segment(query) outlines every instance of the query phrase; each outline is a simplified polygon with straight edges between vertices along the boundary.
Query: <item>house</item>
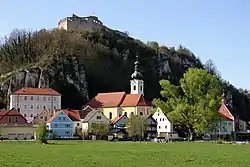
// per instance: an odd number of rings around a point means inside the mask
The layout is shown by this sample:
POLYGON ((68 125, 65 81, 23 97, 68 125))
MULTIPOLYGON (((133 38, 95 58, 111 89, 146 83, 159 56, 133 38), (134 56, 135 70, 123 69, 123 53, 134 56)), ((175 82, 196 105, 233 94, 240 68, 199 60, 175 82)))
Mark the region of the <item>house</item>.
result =
POLYGON ((153 138, 157 137, 157 121, 153 118, 152 114, 146 117, 146 135, 145 133, 146 138, 153 138))
POLYGON ((47 110, 45 109, 41 111, 38 115, 39 116, 34 117, 34 120, 31 122, 35 124, 46 123, 48 120, 49 119, 53 116, 53 112, 55 112, 51 110, 47 110))
POLYGON ((116 134, 121 133, 125 133, 126 121, 127 123, 128 117, 125 115, 121 115, 123 116, 118 116, 111 121, 110 126, 110 133, 116 134))
POLYGON ((21 114, 26 118, 28 122, 32 122, 35 116, 37 116, 41 111, 41 109, 53 110, 54 109, 61 109, 61 95, 57 92, 54 90, 50 88, 23 88, 18 90, 10 95, 10 108, 14 108, 20 111, 21 114))
POLYGON ((139 65, 138 56, 137 57, 137 61, 133 64, 135 64, 135 69, 131 76, 130 86, 131 90, 130 94, 123 92, 121 92, 99 93, 86 104, 87 107, 87 105, 95 109, 100 109, 109 120, 113 120, 115 118, 123 115, 127 115, 129 117, 134 114, 137 115, 150 115, 150 110, 152 106, 148 103, 144 97, 144 85, 143 76, 140 71, 139 69, 139 65))
POLYGON ((167 138, 169 134, 173 132, 173 123, 171 123, 171 122, 166 116, 163 112, 161 108, 158 107, 156 110, 156 112, 151 116, 156 120, 157 124, 157 134, 158 132, 157 136, 159 137, 163 137, 167 138))
POLYGON ((35 137, 35 133, 38 127, 37 125, 30 124, 26 123, 28 124, 8 124, 0 125, 0 136, 1 136, 6 139, 12 140, 19 139, 17 140, 34 139, 35 137))
POLYGON ((19 113, 16 109, 12 108, 11 110, 0 110, 0 124, 6 124, 4 125, 11 124, 15 124, 17 125, 26 124, 27 121, 26 120, 23 116, 23 115, 19 113))
POLYGON ((49 131, 49 137, 51 138, 55 137, 66 138, 72 138, 74 134, 75 130, 74 127, 74 123, 73 121, 67 113, 62 110, 58 110, 47 122, 47 127, 49 131))
POLYGON ((93 109, 89 106, 87 106, 82 110, 81 109, 80 114, 82 125, 82 132, 87 133, 91 133, 91 126, 95 125, 96 124, 103 124, 108 126, 109 125, 109 121, 106 117, 102 112, 103 111, 101 111, 97 109, 93 109))
POLYGON ((0 110, 0 136, 2 136, 2 137, 10 140, 19 139, 19 140, 26 139, 30 139, 35 136, 34 135, 35 131, 36 131, 37 127, 27 123, 26 119, 24 118, 22 114, 21 114, 14 108, 10 110, 0 110))

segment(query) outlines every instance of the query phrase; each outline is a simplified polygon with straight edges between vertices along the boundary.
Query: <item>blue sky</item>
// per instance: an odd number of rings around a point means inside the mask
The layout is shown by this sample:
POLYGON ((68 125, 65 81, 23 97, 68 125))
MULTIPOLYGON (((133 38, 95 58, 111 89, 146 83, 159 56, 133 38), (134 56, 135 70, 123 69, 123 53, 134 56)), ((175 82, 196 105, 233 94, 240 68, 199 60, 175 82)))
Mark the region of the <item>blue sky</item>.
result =
POLYGON ((189 49, 204 62, 210 58, 214 61, 223 78, 227 80, 237 87, 246 88, 250 89, 250 66, 248 65, 250 61, 249 51, 250 45, 250 1, 246 0, 157 0, 153 1, 149 0, 91 0, 72 0, 68 1, 64 0, 46 0, 40 1, 36 0, 0 0, 0 14, 1 18, 0 31, 0 37, 9 33, 15 28, 36 29, 56 27, 59 20, 74 13, 81 16, 85 16, 94 14, 99 17, 102 22, 109 27, 129 32, 134 37, 138 38, 143 41, 158 41, 160 45, 173 46, 177 46, 181 44, 189 49))

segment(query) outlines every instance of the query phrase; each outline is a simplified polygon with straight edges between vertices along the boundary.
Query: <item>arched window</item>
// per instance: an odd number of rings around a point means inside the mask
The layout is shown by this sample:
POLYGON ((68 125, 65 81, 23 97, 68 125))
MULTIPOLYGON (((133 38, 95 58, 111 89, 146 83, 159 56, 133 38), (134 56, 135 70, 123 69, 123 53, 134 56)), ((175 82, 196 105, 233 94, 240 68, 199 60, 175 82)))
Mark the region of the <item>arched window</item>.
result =
POLYGON ((131 112, 131 116, 135 115, 134 114, 134 112, 131 112))
POLYGON ((109 119, 112 119, 112 112, 110 112, 109 115, 109 119))
POLYGON ((141 115, 143 115, 143 112, 138 113, 141 115))
POLYGON ((127 116, 127 112, 125 112, 124 115, 127 116))
POLYGON ((24 117, 26 117, 26 114, 24 114, 24 117))

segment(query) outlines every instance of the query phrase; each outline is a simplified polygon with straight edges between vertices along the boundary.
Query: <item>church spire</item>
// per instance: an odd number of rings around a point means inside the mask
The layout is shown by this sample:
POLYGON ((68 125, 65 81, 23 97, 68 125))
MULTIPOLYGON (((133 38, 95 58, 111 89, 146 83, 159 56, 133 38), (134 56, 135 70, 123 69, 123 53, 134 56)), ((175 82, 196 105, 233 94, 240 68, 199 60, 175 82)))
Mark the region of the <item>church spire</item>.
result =
POLYGON ((143 76, 140 71, 139 68, 140 63, 139 61, 139 57, 140 56, 136 55, 136 60, 134 64, 134 71, 131 76, 131 82, 130 80, 131 90, 131 94, 144 94, 144 85, 143 76))
POLYGON ((140 62, 139 61, 139 57, 140 56, 136 55, 136 60, 134 64, 134 71, 131 76, 132 79, 142 79, 143 77, 143 76, 140 71, 139 68, 140 62))

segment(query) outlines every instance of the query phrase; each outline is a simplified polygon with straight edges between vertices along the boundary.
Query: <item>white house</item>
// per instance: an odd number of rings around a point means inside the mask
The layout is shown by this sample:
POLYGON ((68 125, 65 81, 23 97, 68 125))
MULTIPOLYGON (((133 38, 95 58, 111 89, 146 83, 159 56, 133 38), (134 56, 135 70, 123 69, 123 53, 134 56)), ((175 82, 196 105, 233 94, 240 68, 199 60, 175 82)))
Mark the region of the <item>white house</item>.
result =
POLYGON ((158 137, 168 137, 168 134, 173 132, 173 125, 163 112, 159 107, 158 107, 156 111, 153 115, 152 117, 156 120, 157 124, 157 129, 158 137))
POLYGON ((90 131, 92 125, 97 124, 106 124, 108 127, 109 123, 109 120, 101 111, 96 109, 92 109, 90 106, 86 106, 83 110, 80 110, 80 116, 82 124, 82 132, 86 132, 89 133, 89 129, 90 131))
POLYGON ((50 88, 22 88, 15 92, 10 95, 10 101, 9 108, 14 108, 20 111, 20 112, 27 120, 29 122, 33 121, 34 117, 38 115, 43 109, 51 110, 56 109, 61 109, 61 94, 50 88))

